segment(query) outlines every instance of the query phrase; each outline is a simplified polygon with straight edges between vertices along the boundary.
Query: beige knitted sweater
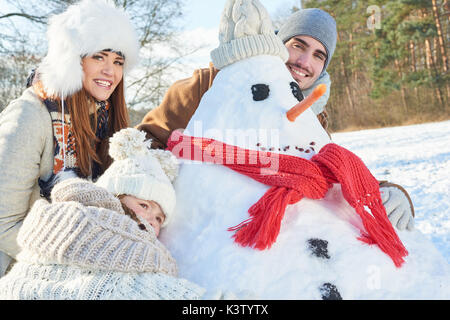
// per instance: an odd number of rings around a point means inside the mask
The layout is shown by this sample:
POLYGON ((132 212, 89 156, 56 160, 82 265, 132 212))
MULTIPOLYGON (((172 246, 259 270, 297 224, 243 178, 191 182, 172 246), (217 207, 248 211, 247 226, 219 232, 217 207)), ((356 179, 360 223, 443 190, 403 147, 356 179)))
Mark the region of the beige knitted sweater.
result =
MULTIPOLYGON (((50 177, 53 167, 53 136, 51 120, 48 110, 41 100, 35 93, 33 88, 26 89, 21 97, 11 102, 0 114, 0 246, 0 250, 15 258, 19 250, 16 240, 17 234, 27 213, 34 202, 40 198, 38 182, 39 177, 45 181, 50 177)), ((0 270, 5 266, 0 266, 0 270)))
POLYGON ((141 230, 136 222, 123 213, 119 200, 106 191, 90 182, 79 179, 69 179, 56 185, 52 193, 52 203, 42 200, 37 200, 25 219, 19 232, 17 240, 22 250, 17 256, 17 262, 8 274, 0 279, 0 299, 197 299, 204 293, 203 289, 187 280, 176 278, 176 263, 168 251, 157 239, 152 228, 148 228, 151 232, 141 230))

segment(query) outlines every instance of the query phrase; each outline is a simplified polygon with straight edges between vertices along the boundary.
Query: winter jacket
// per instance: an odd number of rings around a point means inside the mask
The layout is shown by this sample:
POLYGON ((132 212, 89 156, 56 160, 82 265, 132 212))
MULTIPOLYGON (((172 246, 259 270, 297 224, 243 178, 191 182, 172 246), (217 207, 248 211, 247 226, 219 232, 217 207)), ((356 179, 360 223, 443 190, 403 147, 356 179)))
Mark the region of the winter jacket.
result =
MULTIPOLYGON (((35 93, 33 88, 27 88, 21 97, 11 102, 0 114, 0 235, 0 250, 13 258, 18 254, 19 250, 16 240, 17 234, 28 211, 35 201, 40 198, 40 189, 38 183, 38 178, 46 180, 51 176, 53 167, 53 134, 50 114, 40 98, 35 93)), ((0 266, 0 270, 4 270, 5 266, 0 266)))
MULTIPOLYGON (((192 77, 176 81, 167 91, 160 105, 146 114, 137 128, 147 133, 147 138, 152 138, 152 148, 166 148, 167 141, 172 131, 178 129, 185 129, 200 103, 200 101, 205 92, 211 87, 214 79, 219 71, 210 63, 209 68, 198 69, 194 71, 192 77)), ((304 96, 309 95, 317 84, 324 83, 327 85, 327 91, 312 107, 324 129, 327 130, 328 124, 328 115, 324 108, 329 96, 331 82, 328 74, 325 72, 323 76, 316 81, 315 86, 303 91, 304 96)))
POLYGON ((140 229, 137 222, 124 214, 119 200, 104 189, 85 180, 77 179, 69 179, 56 186, 52 192, 52 203, 42 200, 37 200, 24 220, 18 235, 17 240, 22 250, 17 256, 17 261, 9 272, 0 281, 0 299, 81 299, 85 300, 108 299, 198 299, 205 290, 186 280, 176 278, 176 263, 166 248, 158 241, 152 227, 145 231, 140 229))

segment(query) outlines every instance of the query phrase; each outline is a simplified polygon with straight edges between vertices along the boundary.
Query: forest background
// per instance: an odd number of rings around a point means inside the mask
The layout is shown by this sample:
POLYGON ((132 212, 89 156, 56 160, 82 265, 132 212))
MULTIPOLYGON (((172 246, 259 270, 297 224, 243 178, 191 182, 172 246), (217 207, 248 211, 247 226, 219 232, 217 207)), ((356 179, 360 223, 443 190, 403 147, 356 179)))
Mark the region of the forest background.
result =
MULTIPOLYGON (((338 34, 337 47, 328 69, 332 80, 331 95, 326 107, 330 117, 330 130, 334 132, 445 120, 450 119, 450 82, 448 57, 450 38, 450 2, 446 0, 373 0, 369 1, 341 0, 302 0, 301 8, 316 7, 328 12, 337 20, 338 34)), ((178 62, 201 49, 201 45, 187 41, 181 42, 178 37, 183 19, 183 8, 189 4, 189 0, 115 0, 117 5, 126 9, 139 33, 142 50, 139 71, 132 74, 127 80, 127 101, 132 125, 137 124, 146 112, 160 103, 169 85, 178 79, 176 70, 178 62), (170 55, 155 55, 156 49, 162 44, 170 50, 170 55)), ((74 0, 0 0, 0 111, 12 100, 20 96, 26 85, 26 79, 32 69, 36 67, 47 51, 45 34, 47 19, 50 15, 63 11, 74 0)), ((275 28, 291 13, 300 9, 300 5, 285 8, 280 15, 273 17, 275 28)))

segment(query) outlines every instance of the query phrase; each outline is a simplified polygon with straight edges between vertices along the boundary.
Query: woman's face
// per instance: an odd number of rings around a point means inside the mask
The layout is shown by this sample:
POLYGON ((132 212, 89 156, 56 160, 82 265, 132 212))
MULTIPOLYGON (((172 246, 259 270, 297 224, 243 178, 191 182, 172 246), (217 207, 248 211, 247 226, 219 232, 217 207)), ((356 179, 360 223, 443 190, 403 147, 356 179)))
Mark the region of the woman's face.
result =
POLYGON ((108 51, 101 51, 90 56, 88 56, 82 59, 82 65, 84 74, 83 83, 83 88, 98 101, 104 101, 108 99, 122 79, 123 77, 123 70, 124 58, 116 53, 108 51))

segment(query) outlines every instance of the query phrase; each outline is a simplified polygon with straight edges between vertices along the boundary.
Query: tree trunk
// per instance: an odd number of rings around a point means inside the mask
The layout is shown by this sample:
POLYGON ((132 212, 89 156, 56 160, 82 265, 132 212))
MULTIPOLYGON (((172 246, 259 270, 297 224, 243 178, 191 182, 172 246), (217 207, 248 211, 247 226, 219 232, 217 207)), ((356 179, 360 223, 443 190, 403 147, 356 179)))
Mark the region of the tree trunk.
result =
POLYGON ((345 65, 343 57, 341 57, 341 65, 342 71, 344 78, 344 85, 345 89, 349 104, 351 108, 352 112, 355 112, 355 107, 352 95, 350 88, 350 83, 348 75, 346 71, 345 65))
POLYGON ((407 43, 405 43, 405 52, 403 62, 404 69, 408 70, 408 65, 410 65, 410 61, 411 57, 407 54, 409 48, 409 44, 407 43))
MULTIPOLYGON (((341 71, 344 78, 344 85, 347 97, 351 110, 352 113, 356 112, 355 111, 355 105, 353 100, 352 93, 350 89, 350 85, 351 83, 346 69, 346 65, 345 65, 343 56, 341 56, 340 59, 341 71)), ((339 32, 338 31, 337 38, 338 43, 342 38, 339 32)))
POLYGON ((411 70, 412 72, 416 72, 416 61, 415 50, 414 41, 410 40, 409 45, 411 61, 411 70))
MULTIPOLYGON (((352 67, 353 66, 356 64, 356 58, 353 51, 353 32, 349 34, 349 54, 352 67)), ((357 82, 357 74, 356 69, 351 68, 353 69, 351 69, 352 74, 349 76, 354 79, 353 80, 356 84, 357 82)))
MULTIPOLYGON (((426 63, 430 76, 434 78, 435 65, 434 65, 432 56, 430 40, 427 38, 425 39, 426 53, 426 63)), ((444 106, 442 95, 440 91, 439 85, 433 84, 433 86, 435 89, 436 96, 437 100, 437 103, 441 105, 442 106, 444 106)))
MULTIPOLYGON (((428 70, 431 77, 434 78, 436 70, 432 55, 431 43, 430 42, 429 38, 425 38, 426 58, 426 65, 428 70)), ((440 89, 438 85, 433 84, 435 91, 437 102, 440 106, 444 106, 443 99, 440 89)), ((427 16, 426 9, 423 9, 422 13, 422 17, 426 17, 427 16)))
POLYGON ((426 65, 427 69, 431 71, 433 64, 433 62, 431 48, 430 40, 427 37, 425 40, 425 47, 426 61, 426 65))
POLYGON ((417 44, 418 52, 418 56, 416 56, 417 65, 417 69, 420 70, 426 69, 426 56, 424 52, 424 47, 420 41, 418 45, 417 44))
POLYGON ((433 39, 433 49, 432 51, 433 63, 437 68, 438 64, 438 49, 437 51, 438 44, 438 40, 435 36, 433 39))
MULTIPOLYGON (((416 62, 415 45, 413 40, 410 40, 409 44, 410 54, 410 64, 411 72, 415 72, 417 71, 416 62)), ((414 92, 416 100, 416 104, 419 105, 421 104, 418 89, 416 85, 414 88, 414 92)))
POLYGON ((447 73, 448 67, 448 61, 444 39, 441 25, 439 17, 439 11, 437 7, 437 2, 436 0, 432 0, 432 5, 434 17, 438 35, 439 45, 442 62, 443 71, 447 73))
MULTIPOLYGON (((405 89, 402 83, 400 84, 403 109, 405 113, 408 111, 406 99, 406 94, 405 89)), ((401 81, 402 77, 402 72, 400 64, 398 60, 396 59, 394 59, 394 63, 398 71, 398 73, 400 80, 401 81)))

